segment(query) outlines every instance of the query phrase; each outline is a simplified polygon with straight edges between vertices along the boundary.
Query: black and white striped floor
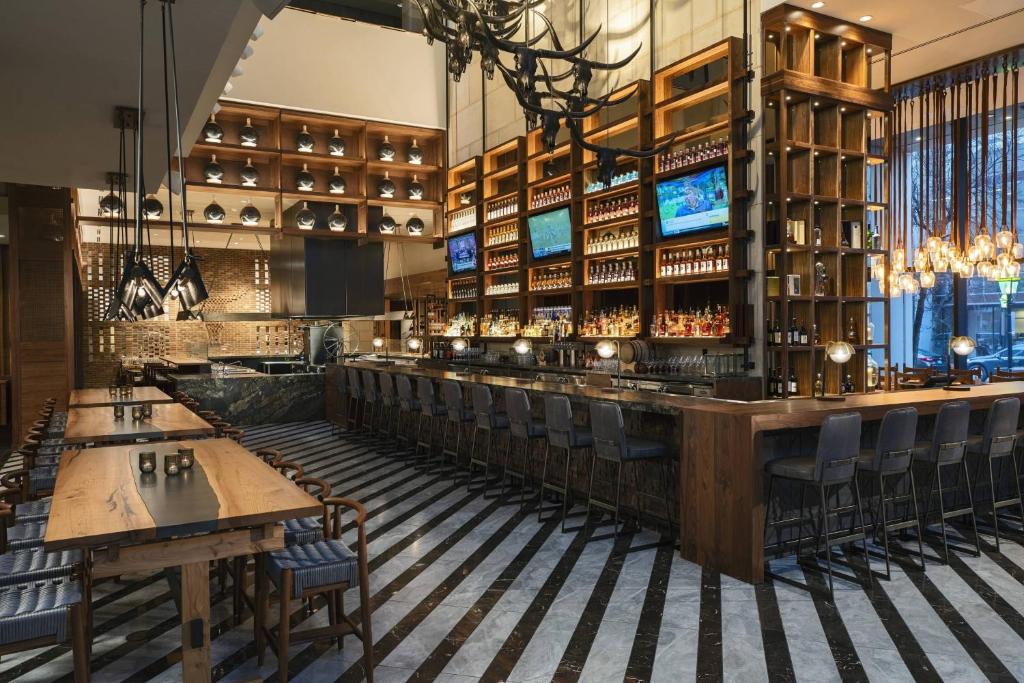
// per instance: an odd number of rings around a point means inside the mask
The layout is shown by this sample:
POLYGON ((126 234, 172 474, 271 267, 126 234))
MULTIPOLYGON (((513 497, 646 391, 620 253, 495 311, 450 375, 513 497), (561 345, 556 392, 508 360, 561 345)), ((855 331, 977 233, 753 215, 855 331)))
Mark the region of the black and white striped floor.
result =
MULTIPOLYGON (((367 506, 377 681, 513 681, 858 680, 1024 680, 1024 535, 1017 531, 999 554, 987 551, 979 558, 958 555, 949 566, 930 562, 926 575, 895 566, 892 581, 873 581, 868 589, 839 580, 834 605, 816 594, 778 581, 754 587, 686 562, 668 547, 649 547, 657 538, 645 533, 586 543, 581 532, 561 533, 556 522, 538 523, 535 515, 452 484, 450 478, 424 474, 361 441, 332 435, 330 425, 319 422, 256 427, 246 430, 246 446, 277 448, 335 486, 335 494, 358 498, 367 506)), ((95 589, 93 681, 180 681, 178 617, 166 582, 156 573, 102 584, 95 589)), ((214 680, 273 679, 278 665, 272 653, 261 668, 254 658, 251 620, 233 626, 230 596, 214 592, 212 609, 214 680)), ((363 681, 359 643, 350 638, 341 652, 325 643, 293 647, 289 671, 295 681, 363 681)), ((72 661, 69 647, 52 647, 0 659, 0 681, 70 681, 72 661)), ((824 586, 822 576, 781 560, 772 569, 796 582, 824 586)), ((293 617, 300 628, 326 621, 325 610, 306 617, 296 602, 293 617)), ((355 611, 359 601, 353 590, 345 607, 355 611)), ((849 558, 865 577, 862 556, 849 558)))

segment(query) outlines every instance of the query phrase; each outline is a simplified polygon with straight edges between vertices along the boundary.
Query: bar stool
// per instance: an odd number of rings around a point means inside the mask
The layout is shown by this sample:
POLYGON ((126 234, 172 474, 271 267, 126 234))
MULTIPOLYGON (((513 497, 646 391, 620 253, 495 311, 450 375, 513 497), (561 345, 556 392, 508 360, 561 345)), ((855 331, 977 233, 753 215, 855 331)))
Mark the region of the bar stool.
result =
POLYGON ((376 434, 379 426, 382 409, 381 397, 377 385, 374 372, 365 368, 361 373, 362 377, 363 409, 363 424, 364 428, 368 428, 370 436, 376 434), (369 414, 369 421, 367 421, 367 411, 369 414))
POLYGON ((872 509, 873 536, 878 537, 879 517, 881 522, 881 537, 885 553, 886 579, 891 580, 889 537, 890 532, 915 529, 917 536, 921 566, 925 568, 916 485, 912 465, 918 418, 917 410, 912 407, 888 410, 881 423, 876 444, 873 449, 862 449, 857 466, 858 475, 870 479, 872 495, 868 496, 869 507, 876 502, 874 495, 877 490, 877 509, 872 509), (900 481, 907 481, 907 489, 903 494, 897 491, 900 481), (887 481, 895 479, 896 483, 889 492, 886 488, 887 481), (902 504, 902 515, 897 518, 896 506, 902 504), (894 519, 890 520, 889 509, 891 505, 894 519))
POLYGON ((348 400, 346 412, 346 419, 349 430, 353 430, 360 425, 359 415, 364 396, 362 390, 359 373, 355 368, 349 367, 346 372, 348 380, 348 400))
MULTIPOLYGON (((914 462, 927 467, 930 471, 926 494, 922 530, 927 534, 930 517, 932 498, 938 497, 939 519, 943 548, 943 561, 948 564, 950 547, 946 530, 946 520, 966 516, 970 517, 975 539, 975 554, 980 557, 980 548, 978 540, 971 485, 965 456, 969 430, 970 406, 966 400, 948 402, 942 405, 936 417, 931 441, 918 442, 915 446, 914 462), (946 487, 943 482, 943 472, 956 471, 956 479, 952 486, 946 487), (945 493, 953 492, 952 509, 946 509, 945 493), (966 491, 967 505, 959 504, 959 491, 966 491)), ((966 548, 955 548, 969 553, 966 548)))
POLYGON ((764 467, 769 478, 765 510, 765 531, 784 525, 799 524, 796 549, 796 555, 799 563, 803 525, 810 515, 804 515, 807 488, 817 489, 820 505, 816 517, 817 536, 815 547, 824 537, 830 599, 833 595, 833 575, 831 547, 860 540, 866 557, 867 551, 862 505, 856 474, 860 454, 861 416, 858 412, 828 415, 820 428, 816 456, 793 456, 772 460, 764 467), (800 485, 800 512, 798 517, 770 521, 770 509, 775 479, 784 479, 800 485), (850 529, 833 531, 831 519, 845 512, 857 512, 860 523, 860 532, 855 531, 852 523, 850 529), (853 505, 843 506, 833 507, 829 507, 829 494, 843 487, 850 487, 853 493, 853 505))
POLYGON ((569 473, 573 450, 593 447, 593 437, 590 429, 574 425, 571 404, 567 396, 560 394, 545 394, 544 401, 545 422, 548 441, 545 449, 538 503, 538 522, 542 521, 544 491, 553 491, 562 497, 561 516, 561 531, 565 533, 565 524, 569 507, 568 502, 571 496, 569 473), (552 447, 563 450, 565 454, 565 467, 561 486, 547 480, 550 452, 552 447))
POLYGON ((397 428, 395 416, 395 411, 400 407, 392 375, 384 370, 377 374, 379 386, 380 400, 380 416, 378 420, 378 433, 384 436, 387 440, 392 442, 397 440, 397 428))
MULTIPOLYGON (((668 490, 670 481, 667 458, 668 449, 664 443, 627 435, 620 406, 616 403, 607 401, 594 401, 590 408, 593 444, 593 451, 590 470, 585 528, 587 540, 590 541, 591 508, 598 507, 613 513, 614 537, 619 535, 619 514, 622 478, 622 467, 624 462, 637 463, 650 460, 661 461, 663 480, 663 499, 669 536, 673 537, 668 490), (598 459, 616 464, 617 472, 616 479, 615 502, 611 504, 594 497, 593 489, 596 467, 598 459)), ((641 492, 637 484, 637 506, 638 518, 642 513, 642 505, 639 499, 641 492)), ((639 475, 635 478, 639 485, 639 475)))
POLYGON ((472 384, 471 389, 472 408, 475 418, 473 440, 470 456, 467 486, 472 491, 472 483, 474 466, 481 464, 484 468, 483 480, 481 490, 485 497, 497 497, 500 493, 493 496, 488 495, 490 462, 494 437, 495 433, 502 432, 509 429, 510 422, 507 414, 497 412, 490 387, 484 384, 472 384), (486 443, 484 460, 478 457, 477 440, 481 431, 485 432, 486 443))
MULTIPOLYGON (((1016 397, 1005 397, 994 401, 987 412, 983 435, 968 437, 967 452, 977 457, 977 463, 975 471, 975 486, 974 501, 978 501, 977 488, 982 485, 980 469, 983 462, 987 464, 991 501, 989 506, 993 519, 992 523, 995 540, 995 549, 999 552, 1000 544, 998 510, 1016 505, 1024 519, 1024 502, 1022 498, 1017 464, 1014 455, 1017 437, 1017 427, 1020 410, 1020 400, 1016 397), (997 500, 998 493, 995 482, 1004 480, 1003 466, 1008 459, 1013 472, 1012 490, 1016 490, 1016 495, 997 500), (999 477, 996 477, 993 465, 999 464, 999 477)), ((975 515, 977 516, 980 503, 975 502, 975 515)))
POLYGON ((399 374, 394 378, 398 397, 399 417, 396 428, 398 443, 408 450, 411 440, 408 430, 414 414, 421 415, 420 403, 413 391, 411 382, 407 374, 399 374))
MULTIPOLYGON (((348 376, 347 369, 342 368, 336 375, 336 387, 338 399, 338 407, 347 406, 349 398, 348 376)), ((335 422, 332 417, 331 423, 332 429, 332 435, 336 434, 341 426, 335 422)), ((348 411, 346 409, 346 418, 348 411)))
POLYGON ((465 425, 475 420, 474 413, 465 404, 461 386, 458 382, 451 380, 444 380, 441 385, 447 419, 444 426, 442 437, 441 465, 443 465, 446 455, 452 455, 454 465, 458 467, 458 460, 462 434, 465 425), (449 446, 449 432, 451 426, 454 426, 456 437, 454 451, 449 446))
MULTIPOLYGON (((433 450, 434 434, 438 419, 445 416, 445 408, 437 401, 433 383, 428 377, 417 377, 417 396, 420 408, 420 415, 416 430, 416 445, 414 455, 418 455, 421 447, 426 449, 424 460, 428 462, 433 450), (427 423, 427 430, 426 441, 423 440, 423 426, 425 419, 427 423)), ((443 428, 447 423, 442 423, 443 428)))
POLYGON ((525 502, 527 466, 530 461, 533 442, 547 437, 547 430, 545 424, 533 420, 531 405, 527 394, 522 388, 507 388, 504 393, 506 408, 510 425, 508 442, 504 464, 504 477, 508 478, 511 489, 513 479, 518 478, 521 484, 521 491, 520 506, 525 502), (518 471, 509 466, 514 440, 520 440, 524 445, 523 469, 518 471))

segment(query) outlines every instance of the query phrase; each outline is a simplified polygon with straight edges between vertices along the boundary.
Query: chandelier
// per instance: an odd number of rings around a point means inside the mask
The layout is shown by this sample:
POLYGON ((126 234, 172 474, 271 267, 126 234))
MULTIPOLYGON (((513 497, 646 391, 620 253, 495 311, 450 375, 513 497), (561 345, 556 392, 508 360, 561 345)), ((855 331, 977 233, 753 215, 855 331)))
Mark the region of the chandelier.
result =
POLYGON ((893 114, 897 149, 890 171, 890 187, 895 188, 893 207, 894 245, 888 276, 880 259, 872 265, 872 275, 893 298, 936 286, 936 274, 947 273, 964 278, 982 278, 989 281, 1019 279, 1024 249, 1017 231, 1017 188, 1019 68, 1005 55, 1000 63, 985 62, 947 84, 933 79, 923 84, 919 93, 898 100, 893 114), (954 154, 965 154, 966 177, 956 184, 952 171, 954 154), (954 145, 953 131, 961 131, 968 142, 967 146, 954 145), (910 147, 913 134, 916 151, 910 147), (910 162, 916 152, 917 163, 910 162))
POLYGON ((448 46, 447 70, 455 81, 459 81, 476 52, 480 53, 482 70, 486 78, 492 79, 495 71, 500 73, 522 109, 529 129, 540 127, 542 144, 550 151, 555 148, 558 133, 564 121, 577 144, 595 154, 598 160, 597 177, 606 187, 610 185, 618 157, 649 158, 670 147, 674 140, 670 139, 656 149, 638 149, 608 148, 585 141, 579 129, 579 121, 595 114, 604 108, 622 103, 634 95, 631 91, 615 99, 608 95, 597 98, 590 97, 589 89, 595 70, 611 71, 625 67, 638 55, 642 46, 638 45, 631 54, 616 62, 601 62, 587 59, 586 51, 602 31, 600 27, 574 47, 564 47, 550 21, 535 8, 543 1, 501 2, 497 0, 415 0, 424 17, 424 32, 429 43, 438 40, 448 46), (536 16, 545 26, 538 35, 518 42, 512 39, 529 16, 536 16), (561 89, 556 85, 571 78, 573 84, 567 89, 561 89), (512 67, 502 62, 502 55, 509 55, 513 61, 512 67), (563 67, 549 69, 544 60, 563 67), (543 38, 549 47, 537 47, 543 38))

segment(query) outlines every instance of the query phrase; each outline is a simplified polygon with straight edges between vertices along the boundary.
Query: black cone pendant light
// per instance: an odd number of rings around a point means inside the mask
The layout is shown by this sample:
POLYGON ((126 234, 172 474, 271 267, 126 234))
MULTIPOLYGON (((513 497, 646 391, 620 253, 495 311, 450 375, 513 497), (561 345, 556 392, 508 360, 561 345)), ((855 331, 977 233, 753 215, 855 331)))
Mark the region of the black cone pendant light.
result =
MULTIPOLYGON (((197 258, 192 252, 187 213, 182 210, 181 215, 183 253, 181 261, 175 270, 167 287, 168 292, 176 292, 179 304, 185 312, 189 310, 208 299, 209 294, 201 275, 197 258)), ((162 0, 162 8, 167 30, 164 37, 166 51, 169 45, 169 63, 171 87, 173 94, 174 133, 176 138, 178 154, 182 154, 181 128, 177 84, 176 55, 172 14, 173 0, 162 0)), ((187 206, 185 182, 181 184, 181 197, 182 207, 187 206)), ((170 174, 172 160, 168 159, 168 173, 170 174)), ((183 161, 179 159, 179 167, 184 167, 183 161)))

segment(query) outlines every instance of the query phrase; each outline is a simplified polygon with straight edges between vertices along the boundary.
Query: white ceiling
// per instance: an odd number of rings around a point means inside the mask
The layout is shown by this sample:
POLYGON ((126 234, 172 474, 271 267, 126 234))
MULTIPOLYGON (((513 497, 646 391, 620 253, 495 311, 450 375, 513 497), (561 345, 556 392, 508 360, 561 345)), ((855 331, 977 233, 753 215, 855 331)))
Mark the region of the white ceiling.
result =
MULTIPOLYGON (((32 0, 28 2, 4 2, 0 17, 0 78, 5 94, 0 117, 0 181, 71 187, 104 187, 106 172, 116 170, 118 132, 113 123, 115 105, 137 106, 138 2, 131 0, 32 0)), ((279 0, 177 0, 173 6, 182 120, 186 124, 182 140, 193 141, 229 77, 263 11, 273 15, 284 3, 279 0)), ((163 88, 162 84, 160 2, 149 0, 146 9, 146 86, 144 131, 147 150, 144 175, 154 186, 165 174, 163 88)))
MULTIPOLYGON (((893 37, 892 81, 897 83, 1021 44, 1024 33, 1024 4, 1018 0, 826 0, 825 6, 814 11, 855 22, 863 15, 872 15, 866 26, 891 33, 893 37)), ((797 0, 789 3, 809 10, 814 0, 797 0)), ((772 0, 763 0, 763 11, 783 3, 772 0)))

